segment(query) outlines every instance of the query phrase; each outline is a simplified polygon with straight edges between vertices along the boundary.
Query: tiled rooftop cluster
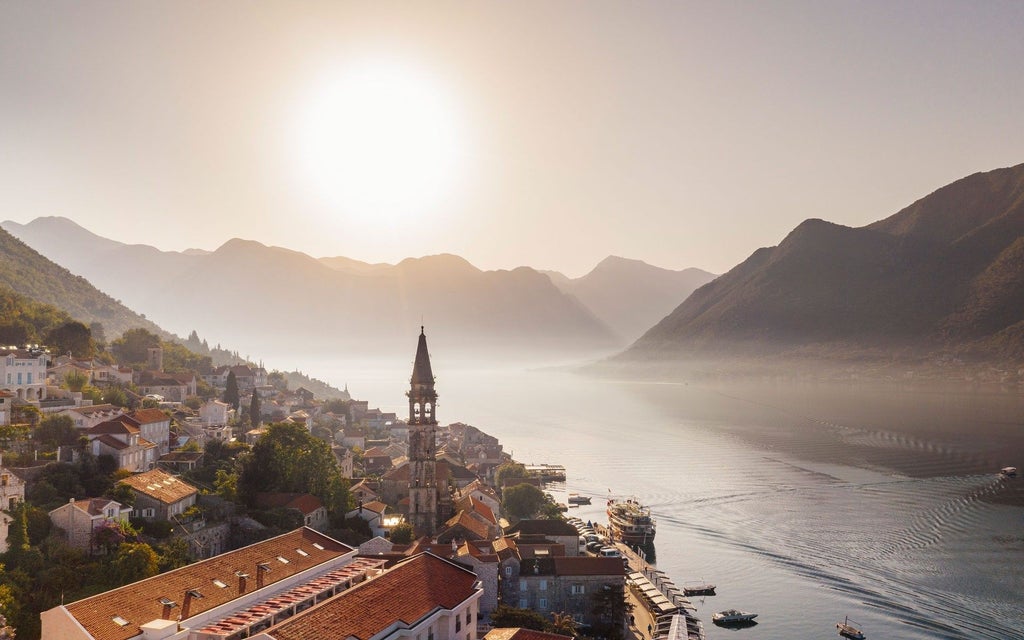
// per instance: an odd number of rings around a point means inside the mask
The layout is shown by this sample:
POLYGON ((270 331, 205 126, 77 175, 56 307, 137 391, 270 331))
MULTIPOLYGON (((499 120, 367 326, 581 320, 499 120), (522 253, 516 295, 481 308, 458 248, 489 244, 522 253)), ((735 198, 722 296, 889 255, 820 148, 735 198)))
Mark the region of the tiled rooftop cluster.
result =
POLYGON ((225 618, 201 629, 194 637, 198 640, 219 640, 243 632, 240 637, 247 637, 302 611, 373 576, 381 571, 385 561, 369 558, 360 558, 345 566, 241 611, 236 612, 225 618))

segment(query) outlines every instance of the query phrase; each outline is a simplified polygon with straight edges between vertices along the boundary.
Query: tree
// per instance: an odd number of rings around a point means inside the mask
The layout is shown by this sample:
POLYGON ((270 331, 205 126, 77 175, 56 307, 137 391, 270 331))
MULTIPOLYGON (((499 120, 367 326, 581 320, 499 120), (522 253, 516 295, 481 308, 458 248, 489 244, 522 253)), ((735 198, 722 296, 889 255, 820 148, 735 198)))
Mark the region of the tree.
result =
POLYGON ((512 607, 505 605, 499 605, 491 614, 491 623, 493 627, 504 628, 518 627, 540 631, 544 631, 548 624, 547 619, 540 613, 527 609, 521 609, 512 607))
POLYGON ((592 612, 599 621, 591 627, 595 637, 602 637, 612 640, 621 640, 624 636, 626 617, 632 610, 633 606, 626 598, 623 585, 606 584, 591 595, 592 612))
POLYGON ((76 443, 78 435, 74 427, 74 421, 69 415, 52 414, 43 418, 34 432, 34 437, 46 450, 52 450, 62 445, 70 446, 76 443))
POLYGON ((240 402, 239 391, 236 377, 234 371, 229 371, 227 378, 225 391, 223 397, 223 401, 233 407, 237 413, 240 408, 240 402))
POLYGON ((136 364, 149 363, 149 349, 161 346, 160 337, 142 328, 134 328, 128 330, 119 338, 113 341, 110 346, 111 350, 117 358, 119 362, 136 364))
POLYGON ((249 418, 252 429, 258 428, 261 421, 260 410, 260 403, 259 396, 255 388, 252 393, 249 410, 249 418))
POLYGON ((544 492, 530 484, 522 483, 511 487, 506 488, 503 492, 501 507, 502 512, 517 520, 529 518, 538 513, 546 502, 544 492))
POLYGON ((103 395, 103 402, 111 404, 120 407, 127 407, 129 401, 126 392, 120 387, 116 386, 112 386, 107 388, 103 395))
POLYGON ((524 464, 512 462, 506 462, 499 466, 495 472, 495 484, 499 489, 510 485, 518 484, 517 480, 522 480, 528 477, 528 474, 524 464))
POLYGON ((58 326, 49 331, 45 338, 45 342, 49 345, 52 351, 59 354, 70 353, 77 358, 90 358, 95 355, 96 347, 90 328, 81 322, 75 321, 69 321, 58 326))
POLYGON ((331 513, 349 511, 350 498, 347 489, 347 484, 341 477, 337 462, 328 444, 312 436, 302 425, 289 423, 269 424, 267 431, 254 445, 250 453, 240 456, 240 471, 237 483, 237 491, 248 504, 254 504, 256 494, 262 492, 286 492, 309 493, 320 498, 331 513))
POLYGON ((191 562, 191 556, 188 542, 183 538, 178 537, 170 540, 165 544, 157 548, 159 559, 159 570, 161 573, 185 566, 191 562))
POLYGON ((28 552, 30 546, 28 533, 27 518, 25 503, 21 503, 16 508, 13 515, 13 520, 10 524, 7 540, 8 548, 5 557, 9 566, 16 567, 24 554, 28 552))
POLYGON ((159 570, 159 558, 155 551, 147 544, 126 542, 120 545, 111 563, 112 576, 114 582, 113 586, 118 586, 138 581, 156 575, 159 570))
POLYGON ((414 531, 412 525, 406 522, 402 522, 392 528, 390 535, 391 542, 395 544, 409 544, 413 541, 414 531))
POLYGON ((89 381, 88 375, 77 370, 70 370, 64 377, 64 385, 69 390, 73 392, 82 392, 89 381))
POLYGON ((550 633, 558 634, 573 637, 577 637, 577 624, 572 615, 566 612, 552 612, 552 621, 548 623, 545 630, 550 633))

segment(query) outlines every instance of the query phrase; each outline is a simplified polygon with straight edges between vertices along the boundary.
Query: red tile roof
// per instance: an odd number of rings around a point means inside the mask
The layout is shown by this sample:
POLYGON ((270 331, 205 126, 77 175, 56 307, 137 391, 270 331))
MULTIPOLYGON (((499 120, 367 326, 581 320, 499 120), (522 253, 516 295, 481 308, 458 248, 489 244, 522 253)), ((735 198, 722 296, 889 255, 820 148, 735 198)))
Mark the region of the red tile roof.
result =
POLYGON ((125 416, 119 416, 119 417, 99 423, 92 427, 87 429, 87 433, 95 435, 106 434, 137 434, 141 431, 125 416))
POLYGON ((522 628, 512 627, 514 628, 496 628, 491 630, 484 636, 484 640, 571 640, 572 637, 563 635, 522 628))
POLYGON ((181 604, 186 590, 198 588, 205 598, 192 600, 191 616, 197 615, 223 605, 238 598, 236 571, 242 570, 252 575, 247 584, 246 594, 256 589, 256 564, 281 556, 289 560, 288 565, 275 561, 271 572, 265 574, 265 587, 350 552, 351 548, 312 529, 305 527, 270 539, 66 605, 66 609, 95 640, 127 640, 141 635, 140 625, 160 618, 163 609, 158 599, 168 598, 181 604), (122 627, 112 621, 116 615, 129 622, 122 627), (215 587, 214 579, 229 586, 223 588, 215 587), (301 548, 307 555, 296 553, 301 548))
POLYGON ((452 610, 478 593, 476 574, 431 554, 422 554, 400 562, 381 576, 363 583, 264 632, 275 640, 319 640, 330 638, 367 640, 397 622, 410 627, 439 608, 452 610))
POLYGON ((447 538, 446 534, 452 529, 459 527, 468 533, 481 540, 489 538, 489 530, 488 525, 465 511, 458 511, 460 512, 445 523, 445 530, 439 536, 443 536, 447 538))
POLYGON ((172 504, 197 493, 197 489, 191 485, 170 474, 158 469, 128 477, 121 481, 121 484, 126 484, 136 491, 166 504, 172 504))
POLYGON ((261 493, 256 496, 257 505, 263 508, 280 508, 295 509, 306 515, 308 515, 323 507, 322 502, 316 497, 307 493, 261 493))
POLYGON ((171 420, 164 412, 158 409, 148 408, 150 409, 139 409, 129 414, 129 417, 140 424, 146 424, 167 421, 171 420))

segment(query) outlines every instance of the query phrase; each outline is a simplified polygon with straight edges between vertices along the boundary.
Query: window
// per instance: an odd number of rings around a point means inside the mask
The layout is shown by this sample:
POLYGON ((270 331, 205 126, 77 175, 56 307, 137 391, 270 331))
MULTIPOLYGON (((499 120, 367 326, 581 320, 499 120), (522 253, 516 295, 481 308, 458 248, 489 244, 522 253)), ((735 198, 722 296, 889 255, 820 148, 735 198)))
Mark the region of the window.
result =
POLYGON ((512 574, 513 570, 512 566, 507 566, 503 569, 505 570, 505 575, 510 577, 512 574))
POLYGON ((520 581, 519 588, 520 586, 520 591, 526 591, 527 589, 527 582, 525 579, 521 579, 520 581))
POLYGON ((519 607, 520 609, 524 609, 528 608, 528 602, 526 598, 520 598, 519 603, 519 607))
POLYGON ((547 580, 545 579, 541 579, 539 584, 539 588, 542 592, 547 590, 547 580))
POLYGON ((27 373, 27 384, 32 384, 33 382, 33 374, 34 373, 31 372, 27 373))
POLYGON ((579 595, 585 593, 584 584, 582 583, 575 583, 571 585, 571 594, 575 595, 579 595))
POLYGON ((472 613, 470 610, 466 610, 466 621, 467 625, 471 623, 471 619, 472 613))
POLYGON ((461 617, 457 616, 456 615, 455 624, 455 631, 457 632, 461 631, 462 624, 461 617))
POLYGON ((545 598, 540 598, 539 601, 539 608, 543 610, 547 608, 547 599, 545 598))

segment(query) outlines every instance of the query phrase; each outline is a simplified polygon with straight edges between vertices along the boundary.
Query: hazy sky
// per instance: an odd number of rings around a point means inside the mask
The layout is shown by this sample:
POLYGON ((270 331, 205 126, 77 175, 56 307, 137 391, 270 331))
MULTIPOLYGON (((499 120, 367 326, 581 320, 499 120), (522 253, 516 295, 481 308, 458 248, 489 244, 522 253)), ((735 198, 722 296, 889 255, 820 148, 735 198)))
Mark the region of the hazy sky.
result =
POLYGON ((965 174, 1024 163, 1024 2, 828 2, 353 2, 0 2, 0 218, 24 222, 43 215, 65 215, 102 236, 169 249, 215 248, 235 236, 323 255, 392 262, 405 257, 452 251, 485 269, 528 265, 580 275, 609 253, 671 268, 695 266, 723 273, 759 247, 777 244, 802 219, 815 216, 855 227, 879 219, 965 174))

